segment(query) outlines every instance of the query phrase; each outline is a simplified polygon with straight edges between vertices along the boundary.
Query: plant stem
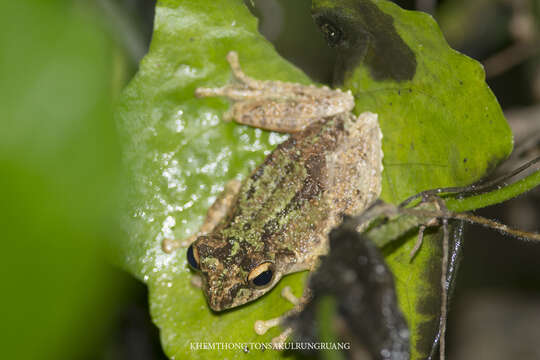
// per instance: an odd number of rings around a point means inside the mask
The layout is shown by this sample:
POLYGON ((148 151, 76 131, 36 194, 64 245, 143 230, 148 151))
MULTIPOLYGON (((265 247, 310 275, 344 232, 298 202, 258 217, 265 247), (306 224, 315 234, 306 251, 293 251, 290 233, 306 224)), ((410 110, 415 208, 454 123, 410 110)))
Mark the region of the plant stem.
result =
POLYGON ((449 198, 445 200, 446 205, 448 209, 453 212, 464 212, 478 209, 500 203, 508 200, 524 193, 540 185, 540 171, 539 169, 526 177, 512 184, 493 191, 461 199, 455 198, 449 198))

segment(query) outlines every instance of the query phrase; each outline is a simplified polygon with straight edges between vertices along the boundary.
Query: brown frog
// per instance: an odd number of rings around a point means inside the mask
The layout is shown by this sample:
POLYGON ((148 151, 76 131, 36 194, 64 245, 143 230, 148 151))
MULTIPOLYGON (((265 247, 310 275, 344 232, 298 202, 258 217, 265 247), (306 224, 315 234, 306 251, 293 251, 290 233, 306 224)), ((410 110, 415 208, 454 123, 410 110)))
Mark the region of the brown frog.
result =
MULTIPOLYGON (((376 115, 368 112, 356 116, 351 112, 355 101, 350 93, 327 88, 275 81, 261 81, 250 78, 241 71, 236 53, 232 52, 227 55, 236 82, 220 88, 199 88, 196 92, 197 97, 224 96, 234 101, 232 107, 224 116, 224 120, 231 120, 251 126, 277 131, 293 133, 288 140, 279 145, 243 183, 231 182, 209 211, 205 222, 187 250, 188 263, 201 274, 201 284, 209 306, 216 311, 232 308, 257 299, 275 286, 285 274, 316 268, 320 256, 328 252, 328 232, 339 223, 343 214, 358 214, 376 200, 380 193, 382 165, 381 134, 376 115)), ((168 253, 181 243, 166 241, 163 245, 168 253)))

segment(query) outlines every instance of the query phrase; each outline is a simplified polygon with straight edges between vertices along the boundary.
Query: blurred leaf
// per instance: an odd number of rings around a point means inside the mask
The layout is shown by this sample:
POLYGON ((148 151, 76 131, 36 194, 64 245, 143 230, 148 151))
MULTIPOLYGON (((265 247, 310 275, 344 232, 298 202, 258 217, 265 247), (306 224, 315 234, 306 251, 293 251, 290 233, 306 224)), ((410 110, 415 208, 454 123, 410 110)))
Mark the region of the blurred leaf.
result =
MULTIPOLYGON (((345 36, 358 36, 358 46, 343 50, 345 82, 344 87, 351 89, 356 97, 356 112, 371 111, 377 113, 383 134, 384 169, 382 199, 395 204, 423 190, 439 187, 466 185, 480 179, 508 156, 512 149, 512 134, 496 99, 485 82, 484 72, 480 64, 450 48, 434 20, 424 13, 403 10, 389 1, 375 0, 314 0, 314 12, 332 20, 345 31, 345 36)), ((440 301, 440 275, 441 239, 435 235, 425 237, 421 250, 410 264, 409 254, 416 240, 416 232, 384 249, 395 276, 401 307, 406 314, 411 332, 412 359, 424 359, 429 352, 438 328, 440 301)))
POLYGON ((116 293, 112 288, 110 271, 102 257, 103 240, 110 240, 116 221, 116 178, 119 158, 111 105, 109 59, 111 44, 89 12, 83 16, 69 1, 25 1, 3 2, 0 11, 0 21, 4 28, 0 35, 0 98, 2 113, 0 136, 0 196, 2 203, 0 220, 3 244, 0 268, 3 275, 2 318, 3 359, 65 359, 74 358, 89 350, 101 333, 116 293))
POLYGON ((448 42, 454 47, 473 55, 476 58, 482 58, 495 50, 505 47, 509 43, 513 41, 511 35, 507 28, 513 15, 511 3, 499 0, 478 0, 474 1, 460 0, 452 0, 454 1, 444 2, 438 7, 436 17, 440 26, 443 31, 448 42))

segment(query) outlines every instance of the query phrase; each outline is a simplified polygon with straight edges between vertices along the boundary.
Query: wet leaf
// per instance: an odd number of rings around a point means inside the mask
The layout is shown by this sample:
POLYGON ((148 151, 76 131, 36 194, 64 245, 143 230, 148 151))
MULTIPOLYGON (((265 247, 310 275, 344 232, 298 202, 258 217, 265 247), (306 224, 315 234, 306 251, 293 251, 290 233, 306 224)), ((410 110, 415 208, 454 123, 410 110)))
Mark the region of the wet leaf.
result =
MULTIPOLYGON (((191 274, 187 266, 184 251, 169 255, 162 252, 160 245, 164 238, 184 239, 197 230, 207 209, 228 180, 245 176, 284 137, 220 121, 220 116, 229 106, 223 99, 194 99, 193 92, 199 86, 220 86, 230 81, 231 75, 224 57, 229 50, 236 50, 246 73, 260 79, 284 80, 308 83, 306 76, 279 57, 268 42, 259 35, 254 19, 241 0, 208 1, 161 0, 157 5, 154 35, 150 51, 141 64, 139 72, 125 91, 118 113, 118 123, 124 138, 125 160, 131 180, 127 187, 126 217, 123 224, 130 240, 122 244, 121 264, 149 286, 152 317, 160 329, 165 353, 174 358, 243 357, 252 356, 272 358, 282 356, 277 352, 252 350, 248 356, 240 349, 216 351, 201 349, 201 342, 267 342, 279 332, 276 328, 261 338, 252 331, 255 320, 272 318, 292 307, 278 296, 282 286, 292 285, 295 293, 300 295, 305 274, 288 275, 275 290, 249 305, 219 314, 210 312, 201 291, 190 285, 191 274)), ((426 15, 403 11, 389 2, 348 1, 315 1, 316 6, 330 10, 337 4, 354 15, 354 4, 361 4, 374 18, 353 17, 353 31, 360 23, 363 35, 380 40, 379 45, 360 56, 352 53, 337 73, 357 97, 357 112, 368 110, 379 113, 384 136, 385 167, 383 198, 394 203, 421 190, 434 187, 469 183, 479 178, 508 154, 511 148, 511 135, 497 102, 485 84, 481 67, 475 62, 449 49, 434 21, 426 15), (360 64, 365 54, 367 61, 360 64)), ((438 274, 440 252, 437 239, 428 239, 412 265, 407 262, 412 240, 403 241, 384 251, 396 276, 400 303, 413 330, 412 342, 418 346, 422 332, 437 316, 436 300, 430 303, 429 311, 418 311, 422 301, 439 293, 434 281, 438 274)), ((416 357, 425 350, 412 347, 416 357)))
MULTIPOLYGON (((241 349, 225 350, 192 350, 191 345, 200 342, 268 342, 280 332, 275 328, 264 336, 257 336, 252 328, 256 320, 277 317, 293 306, 278 295, 284 285, 292 285, 296 294, 301 295, 304 274, 288 275, 272 293, 247 306, 220 314, 214 313, 209 309, 201 291, 190 284, 192 274, 187 266, 184 249, 172 255, 163 253, 160 242, 165 238, 182 239, 195 232, 201 224, 206 211, 228 180, 243 177, 258 164, 275 145, 283 140, 284 136, 220 121, 220 117, 230 104, 222 99, 195 99, 194 90, 200 86, 222 86, 231 80, 231 73, 224 57, 230 50, 237 50, 245 72, 262 79, 276 79, 309 83, 306 76, 278 56, 271 45, 258 33, 256 20, 241 1, 176 1, 159 1, 156 11, 155 29, 150 50, 144 59, 136 76, 125 91, 118 113, 118 121, 124 137, 126 163, 130 173, 131 182, 128 187, 128 201, 124 223, 129 239, 123 246, 122 264, 149 286, 151 313, 154 321, 161 330, 162 342, 167 356, 179 358, 216 357, 245 358, 246 354, 241 349)), ((279 352, 253 350, 257 357, 274 358, 279 352)))

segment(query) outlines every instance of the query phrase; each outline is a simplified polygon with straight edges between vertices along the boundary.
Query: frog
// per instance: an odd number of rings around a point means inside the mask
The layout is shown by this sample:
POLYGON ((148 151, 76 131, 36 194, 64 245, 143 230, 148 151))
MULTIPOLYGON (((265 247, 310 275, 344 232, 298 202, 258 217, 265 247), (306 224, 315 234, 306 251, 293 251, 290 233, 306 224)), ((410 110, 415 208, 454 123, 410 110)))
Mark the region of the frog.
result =
POLYGON ((349 91, 288 82, 255 79, 246 75, 240 67, 237 52, 231 51, 227 56, 234 82, 218 88, 198 88, 195 92, 196 97, 224 97, 232 100, 232 107, 223 115, 223 120, 268 130, 290 133, 289 138, 275 148, 243 182, 231 181, 209 209, 201 230, 184 242, 164 241, 163 250, 170 253, 180 246, 187 246, 187 262, 200 276, 200 285, 211 310, 218 312, 237 307, 258 299, 272 289, 287 274, 316 268, 322 257, 329 252, 328 232, 339 224, 344 215, 359 214, 377 199, 381 191, 382 153, 381 143, 382 135, 376 114, 365 112, 357 116, 353 114, 354 99, 349 91))

